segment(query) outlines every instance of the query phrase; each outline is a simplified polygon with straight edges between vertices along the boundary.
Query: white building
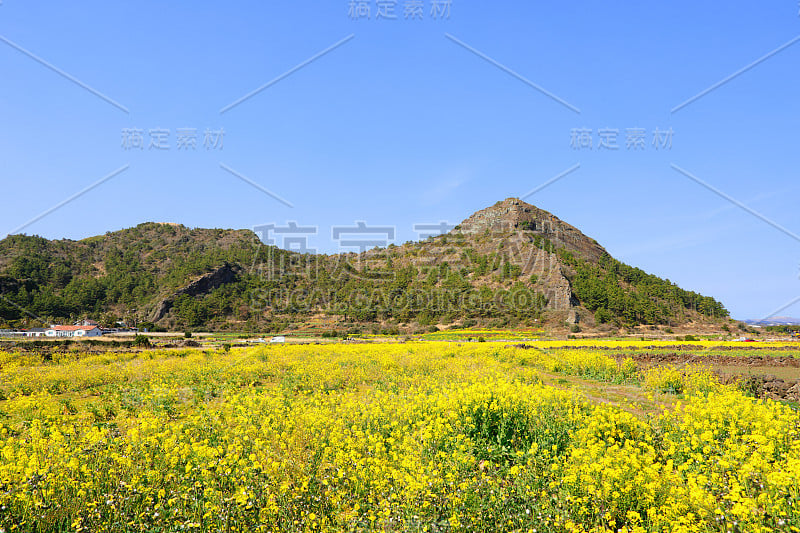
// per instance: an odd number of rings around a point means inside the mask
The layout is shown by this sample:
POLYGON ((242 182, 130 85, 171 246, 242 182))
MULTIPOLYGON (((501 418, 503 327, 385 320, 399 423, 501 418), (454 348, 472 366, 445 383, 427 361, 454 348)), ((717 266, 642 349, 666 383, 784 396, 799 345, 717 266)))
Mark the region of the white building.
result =
POLYGON ((70 326, 54 325, 44 333, 48 337, 94 337, 102 335, 102 330, 96 326, 70 326))

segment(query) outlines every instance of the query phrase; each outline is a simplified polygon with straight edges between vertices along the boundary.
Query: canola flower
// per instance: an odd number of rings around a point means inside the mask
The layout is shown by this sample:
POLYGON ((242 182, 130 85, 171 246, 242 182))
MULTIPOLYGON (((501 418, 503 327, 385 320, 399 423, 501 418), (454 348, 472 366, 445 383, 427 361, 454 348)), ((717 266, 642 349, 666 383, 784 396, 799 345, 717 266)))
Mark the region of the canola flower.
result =
POLYGON ((19 354, 0 353, 0 529, 7 531, 624 531, 800 531, 800 415, 783 404, 749 398, 698 370, 653 369, 635 378, 635 366, 586 350, 547 352, 478 344, 411 343, 371 345, 269 346, 224 352, 150 350, 139 354, 64 355, 44 364, 19 354), (552 371, 608 381, 638 379, 656 394, 681 392, 683 399, 662 413, 638 417, 614 405, 593 403, 578 394, 543 385, 541 376, 552 371))
MULTIPOLYGON (((671 348, 677 345, 707 349, 714 348, 741 349, 745 348, 762 350, 771 349, 780 349, 793 348, 797 354, 798 345, 797 341, 761 341, 751 344, 746 344, 732 340, 698 340, 694 341, 654 339, 645 340, 630 338, 625 339, 581 339, 559 340, 530 340, 530 344, 543 349, 558 348, 622 349, 620 348, 642 349, 651 348, 655 349, 662 348, 671 348)), ((502 336, 501 330, 493 332, 495 336, 502 336)), ((439 335, 447 335, 449 331, 439 332, 439 335)), ((509 333, 507 338, 514 339, 514 334, 509 333)), ((458 332, 467 330, 454 330, 458 332)))

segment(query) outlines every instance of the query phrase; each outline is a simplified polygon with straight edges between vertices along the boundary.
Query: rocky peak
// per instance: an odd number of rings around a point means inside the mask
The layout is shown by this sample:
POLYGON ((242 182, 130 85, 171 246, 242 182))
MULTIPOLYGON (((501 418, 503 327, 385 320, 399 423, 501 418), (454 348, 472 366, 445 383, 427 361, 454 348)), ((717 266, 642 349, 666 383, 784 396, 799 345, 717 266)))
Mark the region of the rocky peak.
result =
POLYGON ((544 227, 542 223, 552 215, 516 198, 508 198, 475 213, 463 221, 460 225, 460 231, 466 234, 476 234, 488 231, 492 233, 503 233, 514 230, 521 225, 530 226, 531 223, 540 222, 540 227, 544 227))
POLYGON ((596 261, 607 252, 595 240, 588 237, 574 227, 548 212, 517 198, 508 198, 473 214, 462 222, 454 232, 460 232, 466 235, 488 235, 493 239, 503 240, 523 232, 530 241, 537 237, 548 240, 558 247, 566 249, 587 260, 596 261))

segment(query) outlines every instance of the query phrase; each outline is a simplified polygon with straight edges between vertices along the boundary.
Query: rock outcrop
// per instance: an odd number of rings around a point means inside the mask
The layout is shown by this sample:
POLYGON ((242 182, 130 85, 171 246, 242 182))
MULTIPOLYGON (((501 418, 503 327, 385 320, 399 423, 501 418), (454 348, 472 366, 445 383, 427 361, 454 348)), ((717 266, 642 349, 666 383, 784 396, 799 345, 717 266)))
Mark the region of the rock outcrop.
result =
POLYGON ((509 236, 514 232, 522 230, 526 233, 522 240, 530 242, 537 236, 548 240, 558 247, 565 248, 581 258, 591 261, 597 261, 607 252, 603 247, 576 228, 548 212, 516 198, 509 198, 475 213, 463 221, 454 232, 475 235, 487 234, 494 238, 509 236))
POLYGON ((213 271, 202 276, 181 289, 179 289, 169 297, 162 300, 157 307, 151 319, 154 323, 164 318, 172 307, 175 299, 181 295, 196 296, 206 294, 219 287, 225 284, 230 283, 236 280, 241 269, 238 265, 232 265, 227 263, 213 271))
POLYGON ((463 234, 477 250, 483 253, 498 253, 507 261, 520 267, 522 275, 538 280, 540 289, 547 299, 547 308, 555 310, 569 310, 580 304, 573 294, 569 278, 569 268, 564 265, 556 253, 547 247, 548 242, 555 248, 563 248, 582 259, 595 262, 608 253, 604 248, 575 228, 550 213, 516 198, 509 198, 473 214, 452 230, 451 234, 463 234))

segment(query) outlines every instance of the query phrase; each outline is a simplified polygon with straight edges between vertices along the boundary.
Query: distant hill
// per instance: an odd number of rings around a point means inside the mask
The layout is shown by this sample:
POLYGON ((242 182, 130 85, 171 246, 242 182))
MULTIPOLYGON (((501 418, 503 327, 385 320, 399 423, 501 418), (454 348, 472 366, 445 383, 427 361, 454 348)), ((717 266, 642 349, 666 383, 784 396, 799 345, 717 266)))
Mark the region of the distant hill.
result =
POLYGON ((0 320, 7 328, 88 316, 109 324, 119 319, 174 328, 266 330, 307 322, 336 320, 356 328, 419 327, 453 323, 503 327, 579 321, 588 325, 677 324, 728 317, 724 306, 713 298, 684 290, 669 282, 613 259, 600 244, 549 213, 512 197, 471 215, 448 234, 359 254, 303 255, 262 244, 253 232, 246 230, 193 229, 173 224, 145 223, 132 228, 78 241, 51 241, 35 236, 14 235, 0 241, 0 320))
POLYGON ((800 319, 791 317, 772 317, 765 319, 751 319, 742 321, 750 325, 771 326, 779 326, 783 325, 796 326, 800 326, 800 319))

